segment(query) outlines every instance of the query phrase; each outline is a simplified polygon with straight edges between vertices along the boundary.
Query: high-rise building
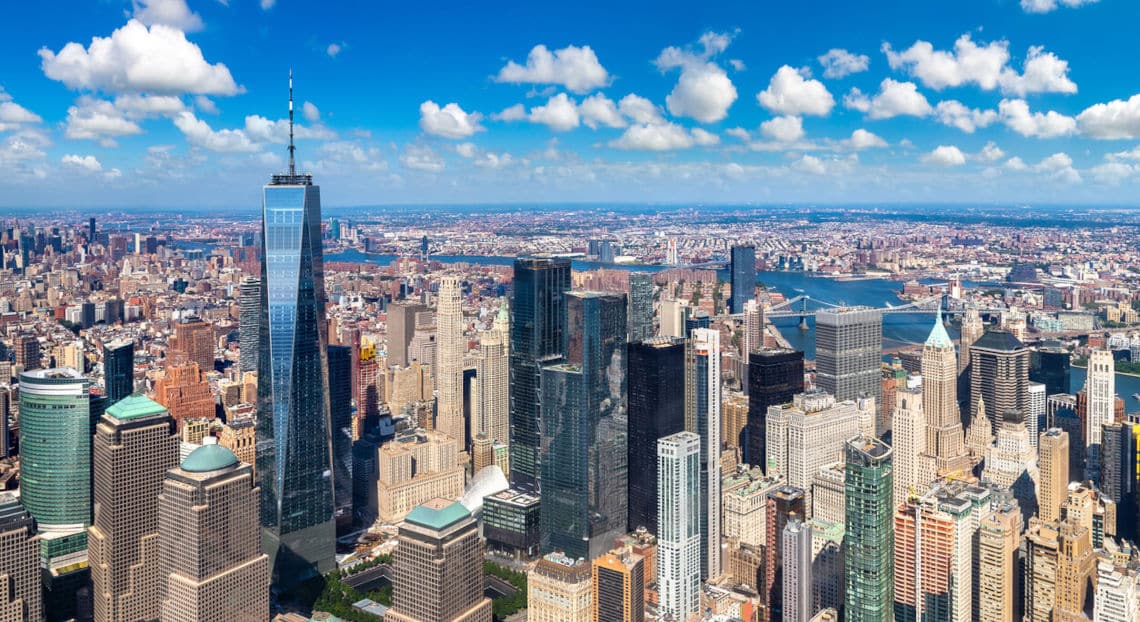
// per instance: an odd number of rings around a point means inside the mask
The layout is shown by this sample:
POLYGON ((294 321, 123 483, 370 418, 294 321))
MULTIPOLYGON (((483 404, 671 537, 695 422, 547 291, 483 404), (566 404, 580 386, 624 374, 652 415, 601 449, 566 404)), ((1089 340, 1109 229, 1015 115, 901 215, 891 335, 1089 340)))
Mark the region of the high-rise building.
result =
POLYGON ((1040 476, 1037 464, 1037 454, 1031 445, 1025 423, 1019 417, 1017 411, 1007 411, 997 431, 995 444, 988 449, 982 478, 1012 492, 1026 516, 1032 516, 1038 513, 1037 490, 1040 476))
POLYGON ((1010 332, 993 330, 985 333, 974 342, 970 349, 970 416, 971 420, 979 413, 980 405, 984 405, 985 414, 995 432, 1004 412, 1013 409, 1019 411, 1023 418, 1028 411, 1028 384, 1029 350, 1010 332))
POLYGON ((1025 597, 1025 618, 1026 622, 1079 619, 1086 606, 1087 588, 1094 573, 1095 556, 1089 527, 1070 517, 1058 522, 1031 520, 1026 536, 1025 597))
POLYGON ((1110 500, 1117 506, 1117 534, 1125 539, 1132 540, 1136 537, 1135 508, 1138 469, 1137 468, 1138 441, 1140 436, 1140 424, 1111 422, 1102 426, 1101 462, 1099 487, 1104 497, 1110 500))
POLYGON ((659 612, 679 621, 700 610, 701 542, 701 528, 700 463, 701 437, 690 432, 680 432, 657 440, 658 521, 657 530, 657 586, 659 597, 659 612))
POLYGON ((845 619, 854 622, 887 622, 893 618, 894 542, 892 523, 892 449, 875 437, 860 437, 848 441, 846 448, 846 533, 844 558, 845 568, 845 619))
POLYGON ((204 374, 214 370, 215 350, 216 345, 213 325, 195 316, 181 318, 175 325, 174 336, 171 342, 171 351, 182 356, 182 361, 195 362, 204 374))
POLYGON ((416 323, 416 315, 427 310, 426 306, 414 302, 402 301, 390 304, 387 308, 387 361, 390 366, 405 367, 409 364, 408 348, 415 333, 416 323))
MULTIPOLYGON (((784 484, 782 478, 765 476, 758 466, 724 479, 723 506, 724 520, 722 529, 723 537, 733 542, 752 547, 758 551, 766 542, 766 520, 768 496, 773 491, 784 484)), ((755 588, 759 588, 759 582, 737 578, 755 588)))
POLYGON ((743 313, 743 336, 741 350, 742 357, 748 363, 750 354, 762 351, 764 347, 764 309, 755 298, 745 303, 743 313))
MULTIPOLYGON (((542 491, 541 498, 542 548, 546 553, 561 549, 568 555, 593 559, 607 551, 618 536, 625 533, 627 521, 627 472, 626 351, 626 304, 624 294, 574 291, 565 294, 567 321, 566 362, 543 367, 541 380, 542 436, 542 491)), ((517 466, 512 455, 512 473, 517 466)))
POLYGON ((936 315, 933 328, 924 345, 922 357, 922 402, 927 421, 927 433, 926 450, 934 459, 937 472, 941 474, 969 471, 971 466, 964 444, 964 436, 958 404, 957 392, 958 370, 954 344, 943 326, 941 310, 936 315))
POLYGON ((165 408, 145 396, 133 395, 110 405, 99 421, 93 441, 94 519, 88 531, 88 549, 91 574, 95 622, 137 620, 155 620, 159 618, 159 568, 158 499, 167 470, 176 467, 179 459, 179 440, 173 421, 165 408))
POLYGON ((167 471, 158 500, 158 585, 161 622, 193 622, 201 620, 232 620, 246 622, 265 620, 269 618, 269 558, 258 548, 258 491, 251 466, 240 462, 232 452, 217 444, 207 444, 196 449, 177 466, 167 471))
POLYGON ((23 333, 16 336, 15 340, 15 362, 17 366, 22 367, 24 371, 36 370, 41 368, 41 348, 39 340, 36 335, 28 333, 23 333))
POLYGON ((510 439, 510 408, 509 361, 507 335, 495 330, 481 332, 479 349, 475 357, 476 379, 475 403, 472 408, 471 438, 475 438, 477 434, 484 434, 493 442, 508 443, 510 439))
POLYGON ((510 441, 511 483, 518 487, 537 490, 541 479, 540 450, 542 399, 542 367, 561 358, 565 349, 566 303, 565 292, 570 289, 570 260, 566 258, 544 257, 520 257, 515 260, 510 325, 510 410, 511 436, 510 441))
POLYGON ((845 481, 844 466, 842 462, 836 462, 835 464, 822 468, 813 476, 810 488, 809 516, 814 520, 837 524, 843 524, 845 517, 845 481))
POLYGON ((289 172, 275 175, 263 189, 261 291, 258 352, 257 475, 259 479, 262 550, 268 555, 275 588, 287 589, 308 578, 335 568, 335 512, 327 351, 326 292, 324 282, 319 186, 313 185, 312 175, 296 173, 291 161, 289 172))
POLYGON ((787 523, 794 517, 804 517, 808 506, 805 500, 805 490, 793 486, 783 485, 768 493, 765 514, 765 540, 764 551, 765 561, 764 584, 760 592, 766 607, 765 620, 780 620, 782 615, 784 583, 783 574, 783 549, 781 542, 787 523))
POLYGON ((801 517, 792 517, 787 522, 781 535, 782 560, 783 564, 782 606, 783 620, 787 622, 810 622, 814 610, 812 596, 813 581, 812 574, 813 551, 812 530, 810 523, 804 522, 801 517))
POLYGON ((259 324, 260 318, 260 282, 257 278, 247 277, 240 284, 239 295, 239 372, 257 371, 258 367, 259 324))
POLYGON ((358 418, 367 419, 378 416, 380 412, 380 405, 383 400, 383 384, 380 373, 380 361, 375 346, 370 339, 364 338, 357 352, 356 380, 355 385, 358 418))
POLYGON ((820 469, 843 460, 846 442, 860 434, 860 413, 853 401, 837 402, 834 397, 817 389, 810 392, 797 395, 792 403, 770 407, 767 419, 768 474, 784 475, 788 484, 809 492, 813 479, 820 469))
POLYGON ((118 340, 105 344, 103 352, 104 376, 105 394, 112 405, 134 393, 134 342, 130 340, 118 340))
POLYGON ((654 322, 654 285, 651 272, 631 272, 629 276, 629 343, 636 343, 653 337, 655 333, 654 322))
POLYGON ((892 420, 892 439, 896 452, 894 457, 893 500, 893 507, 897 507, 913 494, 921 494, 935 478, 935 462, 927 447, 927 420, 923 407, 922 385, 918 383, 920 376, 909 376, 908 385, 896 391, 896 405, 892 420))
POLYGON ((443 276, 440 281, 437 314, 437 339, 436 376, 437 398, 436 429, 456 439, 461 447, 466 448, 466 430, 463 413, 463 360, 466 353, 466 343, 461 302, 461 286, 459 278, 454 276, 443 276))
POLYGON ((528 572, 527 591, 527 622, 591 622, 591 607, 593 592, 591 564, 581 559, 571 559, 560 553, 551 553, 539 559, 528 572))
POLYGON ((661 337, 629 344, 628 363, 629 438, 628 449, 628 531, 644 526, 652 533, 657 533, 657 439, 685 430, 685 402, 684 339, 661 337))
POLYGON ((1017 504, 1006 502, 997 506, 989 513, 983 517, 978 528, 977 545, 977 601, 974 607, 977 612, 974 619, 984 622, 1018 622, 1022 619, 1019 614, 1021 606, 1020 592, 1021 576, 1019 553, 1023 520, 1017 504))
POLYGON ((643 557, 632 552, 629 547, 613 550, 592 561, 592 577, 594 597, 591 613, 591 622, 643 622, 645 618, 645 566, 643 557))
MULTIPOLYGON (((748 400, 747 395, 734 391, 723 391, 721 430, 720 437, 725 448, 739 449, 740 440, 745 438, 744 432, 748 417, 748 400)), ((739 460, 739 454, 735 457, 739 460)))
POLYGON ((877 404, 881 397, 882 323, 881 313, 875 309, 864 307, 852 307, 818 311, 816 315, 816 353, 817 385, 840 400, 854 399, 863 394, 874 396, 877 404))
POLYGON ((1049 427, 1046 415, 1047 405, 1046 385, 1031 380, 1028 384, 1028 397, 1027 406, 1028 410, 1025 417, 1027 429, 1030 435, 1031 444, 1034 450, 1038 450, 1039 433, 1049 427))
POLYGON ((1103 425, 1115 421, 1115 361, 1110 350, 1097 348, 1091 351, 1089 356, 1084 393, 1086 399, 1085 426, 1085 444, 1089 461, 1086 476, 1096 481, 1099 472, 1103 425))
POLYGON ((1045 385, 1047 395, 1064 394, 1070 393, 1071 359, 1070 352, 1058 344, 1041 346, 1031 350, 1029 377, 1030 381, 1041 383, 1045 385))
POLYGON ((693 329, 685 348, 685 429, 701 437, 701 474, 700 497, 702 505, 701 519, 701 580, 719 576, 721 569, 720 541, 721 537, 721 472, 720 465, 721 385, 719 332, 705 328, 693 329))
POLYGON ((1039 479, 1038 496, 1039 515, 1042 521, 1049 522, 1059 520, 1061 507, 1067 497, 1067 489, 1069 481, 1069 465, 1070 439, 1068 433, 1058 428, 1051 428, 1040 435, 1038 456, 1039 466, 1039 479))
POLYGON ((795 395, 804 392, 804 360, 802 352, 787 349, 761 351, 749 354, 748 377, 749 389, 748 393, 749 405, 748 421, 744 433, 746 438, 741 441, 744 462, 767 470, 766 423, 768 409, 773 406, 790 403, 795 395))
POLYGON ((196 362, 189 362, 168 366, 157 379, 154 386, 154 400, 168 409, 171 416, 179 426, 187 419, 214 418, 216 410, 215 399, 210 389, 208 378, 196 362))
POLYGON ((353 437, 352 404, 352 346, 329 345, 327 351, 329 375, 329 400, 332 442, 332 455, 334 488, 334 498, 338 531, 343 532, 351 526, 353 513, 352 502, 352 447, 353 437))
POLYGON ((34 520, 21 504, 19 494, 12 492, 0 492, 0 552, 0 576, 4 577, 4 585, 0 593, 0 620, 7 622, 39 621, 43 619, 43 587, 41 579, 40 562, 41 543, 34 520))
POLYGON ((394 565, 393 606, 384 616, 388 622, 490 622, 492 618, 491 601, 484 596, 483 561, 483 545, 480 539, 477 521, 462 504, 442 499, 434 499, 414 509, 400 527, 394 565))
POLYGON ((731 266, 731 297, 729 301, 729 312, 735 314, 743 313, 745 302, 755 298, 756 280, 756 271, 755 246, 732 246, 730 262, 731 266))
POLYGON ((962 374, 967 368, 971 362, 971 348, 976 341, 981 337, 984 331, 984 325, 977 308, 972 307, 967 309, 962 321, 959 343, 959 358, 958 362, 959 374, 962 374))
POLYGON ((1140 619, 1140 570, 1130 564, 1116 565, 1110 560, 1100 559, 1097 568, 1097 578, 1093 621, 1098 622, 1130 622, 1140 619))
POLYGON ((420 432, 399 437, 393 442, 383 444, 377 454, 377 466, 378 474, 377 495, 379 518, 386 523, 396 523, 403 519, 418 506, 434 498, 456 499, 462 496, 465 477, 464 467, 458 462, 459 444, 453 437, 434 431, 420 432))
POLYGON ((75 615, 76 592, 88 583, 87 556, 87 531, 91 518, 91 435, 89 381, 73 368, 28 370, 20 375, 20 421, 21 500, 38 525, 40 536, 40 554, 45 584, 44 607, 48 620, 66 619, 75 615))

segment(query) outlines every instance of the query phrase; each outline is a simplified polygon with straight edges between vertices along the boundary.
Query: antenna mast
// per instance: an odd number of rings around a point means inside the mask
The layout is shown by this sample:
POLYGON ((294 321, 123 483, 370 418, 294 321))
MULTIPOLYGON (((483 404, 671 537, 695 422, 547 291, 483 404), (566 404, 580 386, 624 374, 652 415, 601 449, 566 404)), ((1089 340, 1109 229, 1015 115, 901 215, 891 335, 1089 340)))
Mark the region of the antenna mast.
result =
POLYGON ((288 148, 289 152, 289 173, 291 176, 295 175, 295 167, 294 154, 295 150, 294 141, 294 132, 293 128, 294 122, 293 97, 293 73, 290 68, 289 79, 289 144, 288 148))

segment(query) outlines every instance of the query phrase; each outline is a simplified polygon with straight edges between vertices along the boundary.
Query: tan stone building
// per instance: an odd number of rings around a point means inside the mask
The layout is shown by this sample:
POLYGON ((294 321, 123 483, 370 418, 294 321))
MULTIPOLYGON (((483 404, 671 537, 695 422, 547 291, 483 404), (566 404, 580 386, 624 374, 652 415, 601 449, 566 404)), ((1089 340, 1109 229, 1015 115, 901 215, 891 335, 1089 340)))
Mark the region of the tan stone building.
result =
POLYGON ((0 577, 4 578, 3 587, 0 591, 0 622, 40 621, 43 616, 43 590, 40 566, 40 539, 37 534, 34 520, 21 505, 19 495, 13 492, 2 492, 0 496, 0 577))
POLYGON ((527 610, 528 622, 590 622, 591 606, 593 591, 590 564, 583 559, 573 560, 559 553, 552 553, 538 560, 528 574, 528 605, 527 610))
POLYGON ((977 602, 978 618, 981 622, 1020 622, 1021 617, 1015 614, 1022 607, 1016 587, 1017 578, 1016 573, 1022 523, 1021 510, 1014 504, 1007 503, 996 508, 994 512, 982 519, 978 531, 978 571, 977 602))
POLYGON ((1054 521, 1060 519, 1060 509, 1067 496, 1067 491, 1069 480, 1069 463, 1070 439, 1068 433, 1058 428, 1052 428, 1040 434, 1038 455, 1039 467, 1038 495, 1039 515, 1043 521, 1054 521))
POLYGON ((465 469, 458 462, 457 441, 440 432, 420 431, 414 434, 385 444, 379 448, 377 457, 378 477, 377 489, 378 513, 381 521, 392 523, 398 522, 416 507, 434 498, 457 499, 463 494, 465 479, 465 469))

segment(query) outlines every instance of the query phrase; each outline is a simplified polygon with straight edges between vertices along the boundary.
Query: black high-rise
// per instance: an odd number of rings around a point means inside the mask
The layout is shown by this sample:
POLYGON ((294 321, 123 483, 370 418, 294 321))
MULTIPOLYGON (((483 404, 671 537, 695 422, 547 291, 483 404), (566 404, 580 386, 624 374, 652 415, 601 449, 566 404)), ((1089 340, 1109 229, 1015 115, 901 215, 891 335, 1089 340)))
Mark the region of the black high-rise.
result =
POLYGON ((661 337, 629 345, 628 374, 629 441, 628 446, 628 527, 631 531, 642 525, 652 533, 657 533, 657 440, 684 430, 684 339, 661 337))
POLYGON ((747 420, 739 446, 744 448, 744 462, 755 466, 760 465, 767 473, 766 456, 766 416, 768 407, 792 402, 793 396, 804 391, 804 358, 802 352, 788 349, 772 349, 750 354, 748 367, 749 407, 747 420))

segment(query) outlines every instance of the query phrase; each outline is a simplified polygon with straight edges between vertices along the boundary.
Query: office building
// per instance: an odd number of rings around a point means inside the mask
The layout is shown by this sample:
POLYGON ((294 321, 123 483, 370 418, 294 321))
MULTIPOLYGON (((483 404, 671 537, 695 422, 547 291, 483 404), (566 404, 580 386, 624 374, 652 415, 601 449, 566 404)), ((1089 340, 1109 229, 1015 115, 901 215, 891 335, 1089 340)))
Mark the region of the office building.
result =
POLYGON ((795 395, 792 403, 770 407, 767 419, 768 474, 782 474, 789 484, 806 491, 810 490, 814 476, 820 469, 843 460, 846 441, 860 434, 860 413, 854 401, 837 402, 834 397, 819 390, 795 395))
POLYGON ((1068 433, 1058 428, 1051 428, 1040 435, 1038 458, 1039 463, 1038 508, 1040 519, 1045 522, 1052 522, 1061 519, 1061 508, 1067 497, 1067 490, 1070 479, 1069 470, 1070 437, 1068 433))
POLYGON ((482 532, 488 546, 494 550, 530 558, 538 554, 541 541, 541 509, 539 497, 533 494, 509 489, 483 498, 482 523, 482 532))
POLYGON ((538 490, 541 473, 540 458, 542 379, 542 367, 561 358, 564 351, 564 332, 566 325, 566 291, 570 289, 570 260, 566 258, 542 257, 519 257, 514 262, 513 290, 510 308, 510 426, 511 480, 513 485, 538 490))
POLYGON ((400 527, 394 565, 393 606, 383 618, 388 622, 490 622, 492 618, 491 600, 483 596, 483 546, 478 533, 478 522, 461 504, 443 499, 435 499, 415 508, 400 527))
POLYGON ((191 361, 186 363, 169 365, 156 380, 154 386, 154 399, 168 410, 171 416, 180 427, 185 420, 193 419, 214 418, 216 410, 216 403, 206 375, 196 362, 191 361))
POLYGON ((477 434, 485 434, 492 442, 509 443, 510 437, 510 404, 508 335, 496 330, 481 332, 479 349, 475 357, 476 377, 476 388, 472 414, 471 438, 475 438, 477 434))
POLYGON ((1058 344, 1056 345, 1044 345, 1033 349, 1030 354, 1030 364, 1029 377, 1030 381, 1046 385, 1046 395, 1065 394, 1070 393, 1071 359, 1070 352, 1058 344))
POLYGON ((1024 617, 1027 622, 1079 619, 1086 606, 1086 587, 1093 577, 1095 560, 1090 529, 1076 520, 1067 519, 1050 523, 1031 519, 1026 535, 1025 596, 1024 617))
MULTIPOLYGON (((723 484, 723 517, 722 536, 729 541, 753 547, 758 550, 765 544, 767 536, 766 529, 767 499, 770 493, 783 484, 782 478, 765 476, 758 466, 746 471, 742 469, 736 474, 725 478, 723 484)), ((749 585, 757 587, 759 583, 748 581, 749 585)))
POLYGON ((527 591, 527 622, 591 622, 591 604, 593 599, 592 564, 581 559, 571 559, 560 553, 551 553, 539 559, 528 572, 527 591))
POLYGON ((719 576, 721 569, 720 541, 721 537, 721 472, 720 467, 721 385, 719 332, 706 328, 693 329, 685 347, 685 429, 701 437, 701 478, 700 495, 702 506, 701 519, 701 580, 719 576))
POLYGON ((134 342, 130 340, 119 340, 104 344, 103 355, 105 395, 112 405, 134 393, 134 342))
POLYGON ((874 396, 877 403, 881 398, 882 321, 879 310, 865 307, 852 307, 818 311, 816 315, 816 382, 818 387, 835 396, 837 400, 855 399, 863 394, 874 396))
POLYGON ((257 278, 248 277, 242 280, 239 290, 239 363, 238 368, 241 373, 257 371, 258 367, 259 322, 260 318, 260 282, 257 278))
POLYGON ((720 436, 726 449, 732 449, 737 450, 735 458, 739 461, 741 448, 739 443, 746 438, 744 430, 747 424, 749 407, 747 395, 733 391, 723 391, 721 429, 720 436))
POLYGON ((167 471, 158 500, 158 552, 160 615, 161 622, 192 622, 208 620, 261 621, 269 618, 269 559, 260 549, 258 541, 258 492, 250 465, 241 463, 232 452, 216 444, 206 444, 193 451, 180 465, 167 471))
POLYGON ((461 448, 466 448, 466 429, 463 412, 463 360, 466 353, 466 341, 461 303, 461 286, 458 276, 443 276, 440 281, 437 314, 437 352, 435 369, 437 402, 436 415, 436 429, 456 439, 461 448))
POLYGON ((204 374, 214 370, 215 339, 213 325, 195 316, 189 316, 181 318, 175 325, 173 338, 171 342, 171 350, 176 360, 196 363, 204 374))
POLYGON ((44 612, 49 620, 66 619, 75 615, 76 592, 87 584, 87 531, 91 518, 91 434, 89 380, 72 368, 26 370, 20 377, 20 422, 21 501, 38 525, 40 536, 40 563, 44 577, 44 612))
MULTIPOLYGON (((248 464, 253 468, 256 461, 256 431, 253 417, 247 415, 234 417, 222 424, 218 436, 218 444, 232 451, 241 462, 248 464)), ((256 479, 256 471, 253 475, 256 479)))
POLYGON ((631 344, 652 338, 655 334, 654 319, 654 301, 655 287, 653 281, 652 274, 647 272, 630 272, 629 277, 629 340, 631 344))
POLYGON ((4 577, 3 588, 0 592, 0 620, 7 622, 39 621, 43 619, 43 589, 40 566, 40 554, 41 542, 38 535, 35 521, 20 502, 20 496, 14 492, 0 492, 0 572, 0 577, 4 577))
POLYGON ((327 351, 326 292, 324 279, 319 186, 313 184, 311 175, 296 173, 291 159, 289 173, 275 174, 263 189, 261 288, 259 340, 256 474, 259 478, 262 549, 269 557, 274 587, 286 590, 309 577, 335 568, 335 512, 327 351))
POLYGON ((783 549, 781 543, 786 525, 793 518, 803 518, 806 514, 807 505, 803 489, 783 484, 768 494, 765 522, 765 542, 764 549, 765 563, 764 584, 759 592, 767 606, 765 620, 782 620, 784 583, 783 574, 783 549))
POLYGON ((813 559, 812 527, 800 517, 792 517, 785 525, 781 538, 783 568, 782 603, 783 621, 788 622, 809 622, 814 612, 812 595, 813 587, 812 567, 813 559))
POLYGON ((397 523, 417 507, 435 498, 456 499, 462 496, 465 479, 464 467, 458 462, 459 446, 456 440, 449 436, 436 431, 418 431, 412 434, 398 437, 393 441, 383 444, 377 454, 378 482, 377 494, 379 519, 387 523, 397 523))
POLYGON ((978 527, 977 546, 977 601, 974 605, 976 612, 975 619, 981 622, 1020 622, 1021 596, 1020 590, 1021 580, 1020 556, 1019 551, 1023 521, 1021 512, 1016 504, 1007 502, 999 505, 983 517, 978 527))
POLYGON ((88 532, 88 550, 95 621, 155 620, 159 618, 159 568, 158 499, 167 470, 177 466, 179 459, 179 441, 173 421, 165 408, 145 396, 133 395, 111 405, 99 420, 93 442, 94 521, 88 532))
POLYGON ((645 600, 644 596, 645 578, 644 558, 626 547, 613 550, 593 560, 592 565, 593 600, 591 614, 591 622, 645 622, 645 600))
POLYGON ((690 432, 680 432, 657 440, 658 522, 656 534, 658 551, 656 582, 659 596, 659 611, 679 621, 700 610, 701 542, 701 524, 702 512, 700 490, 701 477, 700 466, 701 437, 690 432))
POLYGON ((23 333, 16 336, 14 341, 15 349, 15 363, 25 371, 29 371, 36 370, 41 368, 41 346, 37 336, 29 333, 23 333))
POLYGON ((1037 455, 1029 441, 1029 435, 1024 422, 1016 411, 1007 411, 997 431, 995 444, 987 451, 982 478, 1012 492, 1025 516, 1032 516, 1038 513, 1037 490, 1040 476, 1037 464, 1037 455))
POLYGON ((936 476, 936 461, 928 450, 927 418, 923 408, 923 394, 920 376, 909 376, 907 386, 896 390, 896 405, 892 422, 893 429, 892 436, 895 451, 892 502, 892 507, 899 507, 910 495, 923 493, 936 476))
MULTIPOLYGON (((542 441, 542 492, 541 497, 542 551, 562 550, 569 556, 593 559, 609 549, 617 537, 626 532, 627 516, 627 436, 625 338, 627 328, 625 295, 611 293, 574 291, 565 294, 567 323, 567 354, 565 363, 543 367, 541 380, 542 441)), ((511 472, 518 467, 512 454, 511 472)))
MULTIPOLYGON (((329 387, 329 402, 332 442, 332 455, 335 511, 338 533, 344 533, 351 525, 353 512, 352 505, 352 443, 354 437, 352 399, 352 347, 340 345, 328 345, 327 352, 329 387)), ((236 450, 234 451, 244 463, 248 461, 236 450)))
POLYGON ((1083 392, 1085 397, 1084 438, 1089 462, 1086 477, 1096 480, 1099 473, 1100 462, 1100 451, 1104 424, 1115 422, 1115 361, 1111 351, 1097 348, 1091 351, 1089 356, 1086 380, 1083 392))
POLYGON ((984 406, 985 417, 990 421, 991 430, 995 432, 1004 412, 1016 409, 1024 417, 1028 410, 1028 385, 1029 351, 1012 333, 993 330, 985 333, 974 342, 970 349, 971 364, 970 377, 970 417, 972 421, 984 406))
POLYGON ((810 510, 808 514, 812 519, 837 524, 843 524, 845 517, 845 479, 844 466, 841 461, 830 466, 819 469, 812 478, 810 489, 809 503, 810 510))
POLYGON ((763 351, 765 346, 764 337, 765 333, 764 324, 764 309, 756 299, 745 302, 743 313, 743 328, 741 354, 747 364, 750 354, 763 351))
POLYGON ((731 250, 730 265, 731 289, 731 296, 729 302, 729 313, 736 314, 743 313, 745 303, 755 298, 756 280, 756 271, 755 246, 733 246, 731 250))
POLYGON ((749 388, 748 392, 749 406, 748 420, 741 445, 744 463, 762 467, 766 472, 769 467, 765 462, 767 454, 766 440, 767 414, 770 407, 790 403, 795 395, 804 392, 804 362, 803 353, 795 350, 780 349, 763 351, 749 354, 748 377, 749 388))
POLYGON ((933 328, 924 345, 922 357, 922 396, 923 410, 927 419, 927 434, 926 451, 934 458, 936 470, 939 474, 968 472, 971 466, 964 444, 964 436, 958 404, 957 391, 958 373, 954 344, 943 326, 941 310, 936 315, 933 328))
POLYGON ((660 337, 638 343, 629 343, 628 364, 629 436, 628 451, 628 531, 644 526, 653 533, 657 533, 657 463, 656 440, 685 430, 685 373, 684 369, 685 341, 678 338, 660 337))
POLYGON ((966 371, 971 362, 971 348, 976 341, 983 335, 984 329, 984 325, 977 308, 968 308, 962 320, 960 333, 959 346, 959 375, 966 371))
POLYGON ((387 316, 386 348, 388 365, 405 368, 410 362, 408 355, 408 348, 415 333, 416 325, 416 314, 427 311, 427 307, 418 303, 407 301, 402 301, 389 304, 386 310, 387 316))
POLYGON ((860 437, 849 441, 846 446, 846 533, 844 557, 845 573, 845 619, 854 622, 889 622, 893 617, 894 550, 892 496, 892 449, 878 438, 860 437))
POLYGON ((1046 415, 1047 405, 1046 385, 1031 380, 1028 384, 1028 410, 1025 417, 1027 429, 1029 433, 1031 444, 1034 450, 1038 450, 1039 433, 1049 427, 1046 415))
MULTIPOLYGON (((381 402, 385 400, 384 391, 396 383, 386 383, 380 373, 380 360, 375 345, 371 340, 364 338, 357 352, 357 359, 355 387, 358 418, 367 419, 379 416, 381 408, 381 402)), ((418 384, 414 401, 418 401, 423 397, 425 392, 422 387, 422 382, 418 384)), ((404 375, 405 368, 393 368, 392 375, 404 375)), ((401 410, 404 404, 400 403, 397 411, 401 410)))
POLYGON ((1097 579, 1093 621, 1098 622, 1131 622, 1140 619, 1140 571, 1136 566, 1128 564, 1119 566, 1108 560, 1100 559, 1097 568, 1097 579))
POLYGON ((1115 504, 1117 513, 1117 534, 1124 539, 1131 540, 1136 539, 1136 512, 1137 480, 1140 473, 1137 466, 1140 443, 1140 424, 1113 422, 1102 425, 1101 463, 1099 487, 1103 496, 1115 504))

